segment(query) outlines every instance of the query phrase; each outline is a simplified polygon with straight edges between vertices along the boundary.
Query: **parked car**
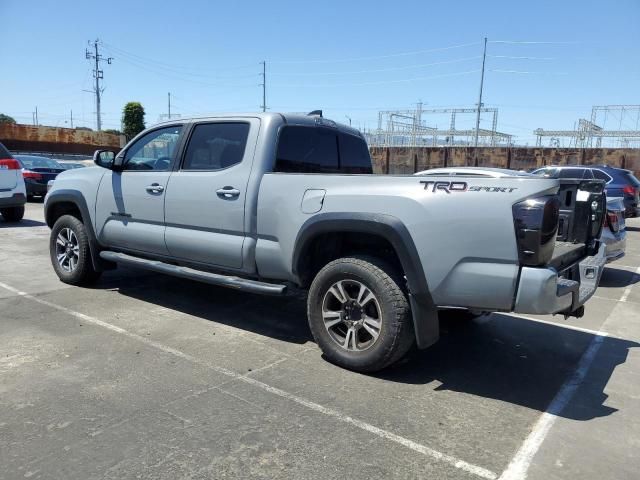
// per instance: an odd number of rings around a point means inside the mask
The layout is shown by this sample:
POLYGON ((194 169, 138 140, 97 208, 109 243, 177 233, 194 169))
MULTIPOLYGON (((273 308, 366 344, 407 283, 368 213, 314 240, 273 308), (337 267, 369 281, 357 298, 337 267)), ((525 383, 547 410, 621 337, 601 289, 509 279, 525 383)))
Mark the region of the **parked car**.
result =
POLYGON ((640 216, 640 182, 634 175, 632 171, 604 165, 581 166, 573 165, 571 166, 547 166, 533 170, 532 173, 550 178, 574 178, 587 179, 594 178, 604 180, 606 183, 605 191, 608 197, 620 197, 624 199, 625 213, 626 217, 635 217, 640 216))
POLYGON ((21 173, 21 167, 18 162, 4 146, 0 142, 0 213, 5 221, 13 222, 20 221, 24 215, 24 205, 26 202, 26 192, 25 183, 21 173))
MULTIPOLYGON (((622 198, 607 198, 607 215, 604 219, 603 229, 599 239, 605 246, 604 254, 607 264, 624 256, 626 245, 626 235, 624 217, 625 208, 622 198)), ((530 173, 505 169, 480 167, 450 167, 448 168, 436 168, 418 172, 414 175, 425 176, 442 175, 484 177, 493 178, 502 178, 512 176, 530 176, 535 174, 530 173)))
POLYGON ((66 162, 59 162, 62 166, 64 168, 68 170, 71 169, 81 168, 85 168, 87 166, 82 163, 76 162, 68 162, 64 161, 66 162))
POLYGON ((600 241, 605 244, 605 255, 607 263, 612 262, 621 258, 625 255, 626 243, 625 209, 623 199, 618 197, 613 198, 607 198, 607 215, 600 238, 600 241))
POLYGON ((122 264, 255 293, 283 296, 290 284, 307 291, 308 322, 316 342, 330 361, 356 371, 377 371, 402 358, 415 342, 422 349, 434 344, 439 336, 438 308, 452 306, 475 310, 582 316, 585 303, 595 291, 605 264, 598 239, 606 212, 602 181, 556 179, 519 175, 498 178, 448 175, 426 177, 374 175, 366 141, 359 131, 316 115, 266 113, 175 120, 151 127, 134 138, 118 153, 99 149, 94 156, 97 167, 72 170, 58 177, 44 202, 45 218, 51 230, 49 249, 53 268, 62 281, 77 286, 94 281, 103 270, 122 264), (568 223, 557 238, 558 216, 568 223), (575 202, 576 195, 585 196, 588 208, 575 202))
POLYGON ((28 200, 32 199, 37 196, 44 197, 47 192, 47 184, 49 180, 55 179, 58 174, 66 170, 60 163, 47 157, 17 154, 13 156, 19 161, 22 168, 22 173, 26 186, 28 200))
POLYGON ((449 176, 468 176, 498 178, 520 176, 530 176, 533 174, 527 172, 508 169, 481 167, 448 167, 436 168, 420 171, 414 174, 417 176, 440 176, 444 175, 449 176))

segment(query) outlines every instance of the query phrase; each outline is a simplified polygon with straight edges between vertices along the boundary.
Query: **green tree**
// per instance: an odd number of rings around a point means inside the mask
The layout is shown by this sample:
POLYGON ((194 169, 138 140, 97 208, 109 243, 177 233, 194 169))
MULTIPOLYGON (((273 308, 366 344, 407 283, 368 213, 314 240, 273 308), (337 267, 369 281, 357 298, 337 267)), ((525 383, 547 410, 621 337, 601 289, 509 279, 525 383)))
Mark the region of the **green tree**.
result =
POLYGON ((0 124, 16 124, 16 122, 14 118, 5 114, 0 113, 0 124))
POLYGON ((123 132, 129 140, 146 128, 144 120, 145 112, 143 106, 138 102, 128 102, 124 107, 122 120, 123 132))

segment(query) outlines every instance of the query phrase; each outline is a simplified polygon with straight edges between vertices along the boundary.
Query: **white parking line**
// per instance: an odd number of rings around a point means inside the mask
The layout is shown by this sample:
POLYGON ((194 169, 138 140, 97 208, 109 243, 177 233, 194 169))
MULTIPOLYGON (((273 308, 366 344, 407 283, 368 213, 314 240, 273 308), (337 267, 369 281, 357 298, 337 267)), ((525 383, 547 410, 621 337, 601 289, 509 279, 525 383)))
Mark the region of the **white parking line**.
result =
MULTIPOLYGON (((501 311, 500 315, 502 315, 517 319, 522 319, 534 322, 552 326, 577 331, 594 335, 598 335, 607 336, 607 333, 599 330, 595 330, 577 326, 573 325, 567 324, 544 320, 519 314, 503 313, 501 311)), ((481 323, 485 323, 491 320, 492 315, 489 315, 487 320, 481 323)))
POLYGON ((634 283, 638 276, 640 276, 640 268, 639 266, 633 274, 632 273, 631 285, 627 286, 627 287, 624 291, 619 301, 622 302, 626 302, 634 283))
MULTIPOLYGON (((540 417, 504 472, 500 475, 500 480, 526 480, 528 470, 534 457, 560 414, 572 399, 578 388, 584 380, 607 334, 603 332, 584 329, 580 330, 595 334, 587 349, 583 354, 576 369, 566 380, 544 413, 540 417)), ((625 290, 618 302, 626 302, 633 285, 629 285, 625 290)), ((608 323, 616 309, 615 307, 602 324, 603 329, 608 323)), ((551 323, 537 319, 529 318, 529 320, 551 323)), ((640 274, 640 266, 634 275, 640 274)), ((580 327, 570 327, 576 329, 580 327)))
POLYGON ((537 421, 532 430, 505 470, 500 477, 500 480, 522 480, 526 478, 529 467, 535 455, 558 417, 570 401, 578 388, 582 383, 593 361, 601 346, 605 336, 599 335, 594 337, 589 346, 581 358, 577 368, 571 376, 567 379, 546 410, 537 421))
POLYGON ((224 368, 208 364, 195 357, 176 349, 139 335, 117 326, 37 297, 0 282, 1 287, 15 294, 77 318, 125 336, 182 359, 205 367, 236 380, 249 384, 268 392, 296 403, 309 409, 373 434, 381 438, 391 441, 431 458, 441 461, 459 469, 485 479, 494 480, 498 477, 496 473, 482 467, 467 462, 436 450, 337 411, 267 384, 224 368))

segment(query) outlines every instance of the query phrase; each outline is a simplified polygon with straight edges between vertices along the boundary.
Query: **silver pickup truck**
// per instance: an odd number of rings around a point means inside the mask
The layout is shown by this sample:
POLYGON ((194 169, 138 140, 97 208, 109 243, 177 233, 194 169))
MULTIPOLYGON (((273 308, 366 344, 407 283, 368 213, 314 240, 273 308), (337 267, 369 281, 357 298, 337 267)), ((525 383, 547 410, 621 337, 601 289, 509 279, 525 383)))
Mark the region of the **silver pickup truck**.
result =
POLYGON ((315 340, 330 361, 355 371, 379 371, 402 357, 414 344, 425 349, 439 338, 438 311, 447 308, 462 308, 472 312, 496 311, 581 316, 584 304, 596 289, 604 266, 598 241, 606 209, 602 181, 549 179, 531 176, 477 177, 470 175, 416 177, 373 174, 366 141, 358 131, 316 115, 263 113, 174 120, 145 130, 119 152, 99 151, 93 156, 97 167, 66 171, 58 176, 45 201, 45 219, 51 228, 50 255, 56 274, 65 282, 77 286, 95 280, 102 271, 123 264, 260 294, 284 295, 289 287, 308 290, 308 321, 315 340))

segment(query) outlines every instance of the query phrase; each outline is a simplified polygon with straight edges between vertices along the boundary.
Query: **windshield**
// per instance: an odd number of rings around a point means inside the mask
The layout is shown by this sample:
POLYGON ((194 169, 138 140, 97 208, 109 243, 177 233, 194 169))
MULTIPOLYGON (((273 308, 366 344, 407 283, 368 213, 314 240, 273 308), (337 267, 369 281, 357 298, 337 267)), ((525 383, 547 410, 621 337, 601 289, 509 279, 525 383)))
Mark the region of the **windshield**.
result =
POLYGON ((54 160, 42 157, 16 156, 23 166, 24 168, 31 169, 38 168, 61 169, 65 169, 62 165, 54 160))

